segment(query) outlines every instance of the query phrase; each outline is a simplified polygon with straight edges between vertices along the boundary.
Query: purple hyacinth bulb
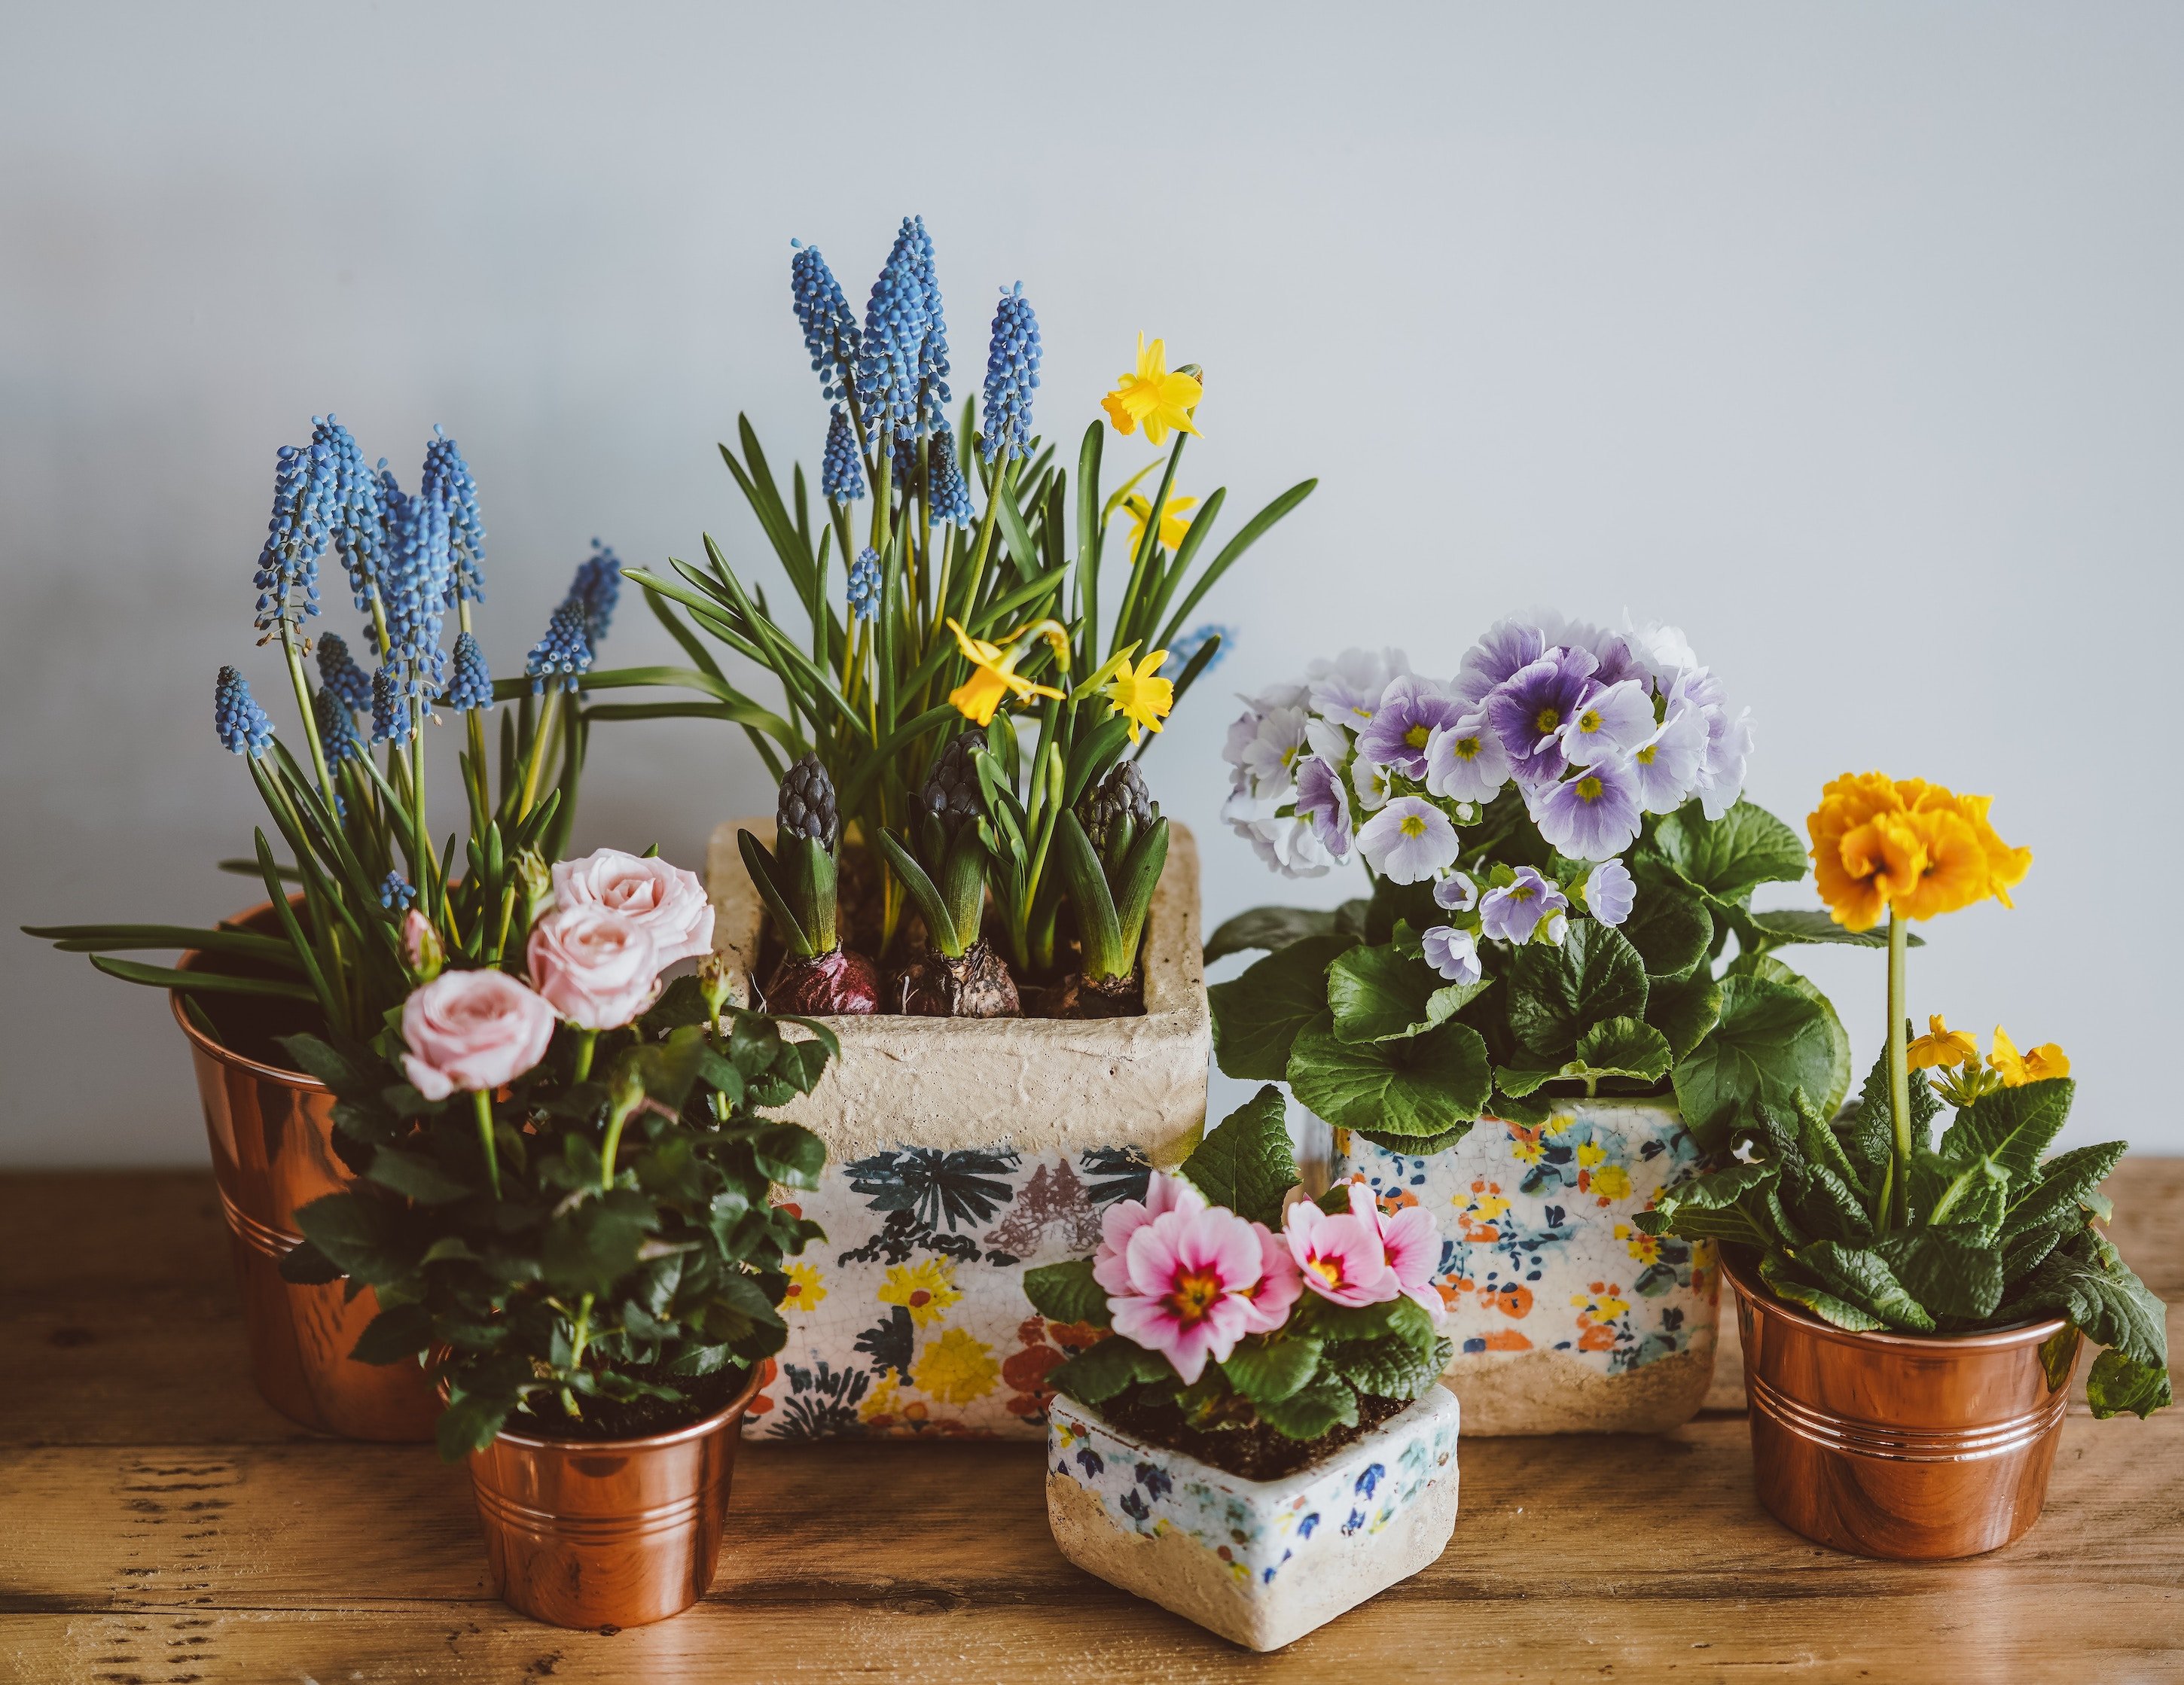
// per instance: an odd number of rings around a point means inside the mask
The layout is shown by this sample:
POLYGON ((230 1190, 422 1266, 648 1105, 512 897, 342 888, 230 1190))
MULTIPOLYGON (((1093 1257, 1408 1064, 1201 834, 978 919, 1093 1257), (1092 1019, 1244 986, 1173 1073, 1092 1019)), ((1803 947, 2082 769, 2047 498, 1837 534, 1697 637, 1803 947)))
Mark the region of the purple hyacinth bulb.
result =
POLYGON ((1496 623, 1463 658, 1451 690, 1461 699, 1476 708, 1489 693, 1546 653, 1549 644, 1540 629, 1529 622, 1510 617, 1496 623))
POLYGON ((1558 777, 1568 765, 1560 745, 1560 735, 1594 690, 1595 657, 1585 650, 1555 648, 1517 671, 1487 695, 1485 703, 1485 716, 1510 756, 1513 770, 1520 781, 1535 787, 1558 777))
POLYGON ((1582 887, 1581 894, 1587 908, 1599 922, 1608 926, 1619 926, 1628 919, 1635 904, 1635 885, 1630 872, 1619 859, 1611 859, 1596 865, 1582 887))
POLYGON ((1332 857, 1346 860, 1352 847, 1353 834, 1346 788, 1340 773, 1323 759, 1313 754, 1298 762, 1295 809, 1299 815, 1310 820, 1315 837, 1332 857))
POLYGON ((1481 980, 1483 970, 1474 935, 1468 931, 1446 926, 1436 926, 1425 930, 1421 937, 1425 960, 1439 976, 1454 983, 1474 986, 1481 980))
POLYGON ((1544 918, 1566 911, 1568 900, 1559 887, 1533 867, 1518 867, 1511 883, 1488 890, 1479 903, 1480 931, 1488 937, 1517 945, 1529 941, 1544 918))
POLYGON ((1573 859, 1602 860, 1620 854, 1636 840, 1641 821, 1636 781, 1625 761, 1604 760, 1560 781, 1535 787, 1526 793, 1530 814, 1544 840, 1561 854, 1573 859))
POLYGON ((1357 848, 1375 873, 1401 885, 1433 879, 1454 861, 1461 848, 1453 824, 1438 807, 1419 797, 1406 796, 1392 798, 1357 833, 1357 848))
POLYGON ((1652 739, 1657 728, 1652 698, 1641 681, 1625 679, 1607 686, 1591 695, 1567 722, 1561 733, 1561 748, 1565 759, 1574 765, 1589 765, 1606 758, 1631 754, 1652 739))
POLYGON ((1424 784, 1430 793, 1451 799, 1482 803, 1490 801, 1508 781, 1512 769, 1509 755, 1482 712, 1464 714, 1454 725, 1437 728, 1428 739, 1424 784))
POLYGON ((1460 704, 1430 681, 1404 674, 1391 680, 1357 739, 1357 754, 1362 759, 1396 770, 1413 779, 1424 779, 1427 770, 1427 748, 1435 729, 1455 726, 1463 715, 1460 704))

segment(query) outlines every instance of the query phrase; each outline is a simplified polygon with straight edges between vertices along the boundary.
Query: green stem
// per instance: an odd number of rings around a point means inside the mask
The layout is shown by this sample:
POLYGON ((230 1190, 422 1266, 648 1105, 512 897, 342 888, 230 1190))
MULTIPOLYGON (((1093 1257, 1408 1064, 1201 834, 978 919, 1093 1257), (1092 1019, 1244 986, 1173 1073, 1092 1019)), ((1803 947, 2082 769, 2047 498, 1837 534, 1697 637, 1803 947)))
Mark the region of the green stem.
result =
POLYGON ((557 685, 545 691, 527 757, 521 798, 515 816, 518 825, 527 816, 534 804, 543 759, 543 750, 561 692, 557 685))
POLYGON ((593 1030, 583 1030, 579 1032, 572 1081, 582 1083, 588 1079, 592 1067, 599 1032, 593 1030))
POLYGON ((292 626, 284 615, 280 625, 280 634, 314 767, 330 812, 339 812, 339 804, 317 728, 310 692, 302 663, 301 653, 292 626))
POLYGON ((497 1200, 501 1193, 493 1113, 490 1095, 485 1089, 472 1091, 474 1105, 480 1139, 485 1158, 492 1193, 497 1200))
POLYGON ((1887 1047, 1893 1132, 1892 1209, 1888 1214, 1888 1226, 1898 1230, 1908 1227, 1908 1185, 1913 1143, 1909 1102, 1905 993, 1908 924, 1903 916, 1892 911, 1889 923, 1887 1000, 1889 1015, 1887 1047))
MULTIPOLYGON (((594 1294, 588 1292, 582 1295, 575 1322, 571 1346, 571 1369, 579 1368, 588 1342, 590 1315, 594 1304, 594 1294)), ((560 1390, 560 1400, 566 1413, 572 1419, 580 1415, 571 1388, 565 1385, 560 1390)))

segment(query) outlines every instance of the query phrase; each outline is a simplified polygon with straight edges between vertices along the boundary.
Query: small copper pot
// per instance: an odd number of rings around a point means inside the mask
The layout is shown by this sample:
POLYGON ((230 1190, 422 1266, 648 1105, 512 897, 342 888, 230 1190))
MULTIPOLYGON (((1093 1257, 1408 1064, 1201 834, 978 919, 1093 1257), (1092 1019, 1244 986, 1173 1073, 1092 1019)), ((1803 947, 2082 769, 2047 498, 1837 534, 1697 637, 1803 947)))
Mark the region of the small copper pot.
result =
POLYGON ((570 1628, 635 1626, 672 1617, 702 1596, 712 1582, 723 1531, 741 1419, 758 1387, 761 1371, 755 1365, 746 1385, 727 1407, 695 1423, 667 1433, 624 1440, 558 1440, 506 1431, 468 1459, 494 1591, 514 1609, 537 1620, 570 1628))
MULTIPOLYGON (((348 1299, 344 1284, 295 1285, 281 1278, 280 1259, 303 1240, 294 1216, 298 1209, 354 1181, 332 1146, 333 1095, 312 1076, 247 1059, 207 1037, 189 1020, 179 993, 171 997, 175 1015, 189 1043, 243 1309, 254 1380, 271 1406, 305 1426, 354 1438, 414 1443, 432 1439, 438 1407, 421 1367, 411 1363, 377 1365, 357 1362, 348 1354, 380 1307, 369 1288, 348 1299)), ((231 922, 252 925, 270 916, 270 902, 231 922)), ((188 970, 201 959, 192 950, 179 963, 188 970)))
POLYGON ((1752 1262, 1724 1248, 1724 1271, 1736 1292, 1758 1498, 1780 1522, 1812 1540, 1853 1554, 1893 1560, 1944 1560, 1990 1552, 2021 1537, 2040 1516, 2082 1337, 2069 1322, 2053 1318, 1997 1332, 1947 1337, 1841 1331, 1775 1298, 1759 1281, 1752 1262))

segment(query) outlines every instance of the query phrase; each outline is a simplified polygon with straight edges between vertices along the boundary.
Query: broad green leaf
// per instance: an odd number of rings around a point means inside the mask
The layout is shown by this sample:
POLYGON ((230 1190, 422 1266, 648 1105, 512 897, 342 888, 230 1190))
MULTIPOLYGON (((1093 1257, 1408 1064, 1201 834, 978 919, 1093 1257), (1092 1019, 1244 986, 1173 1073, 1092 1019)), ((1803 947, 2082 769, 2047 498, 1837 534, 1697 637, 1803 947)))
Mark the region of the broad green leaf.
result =
POLYGON ((2034 1182, 2040 1158, 2065 1122, 2075 1089, 2071 1078, 2061 1077, 1988 1091, 1969 1107, 1959 1110, 1938 1148, 1944 1158, 1962 1161, 1983 1154, 2006 1168, 2020 1187, 2034 1182))
POLYGON ((1088 1347, 1049 1372, 1046 1383, 1069 1398, 1095 1406, 1134 1383, 1175 1380, 1174 1372, 1166 1360, 1118 1336, 1111 1336, 1088 1347))
POLYGON ((1264 905, 1247 910, 1224 921, 1209 937, 1203 950, 1203 960, 1207 965, 1228 954, 1257 949, 1278 951, 1307 937, 1334 936, 1337 930, 1337 915, 1334 911, 1264 905))
POLYGON ((1336 959, 1329 969, 1327 998, 1335 1033, 1347 1042, 1383 1041, 1418 1034, 1443 1022, 1490 985, 1485 980, 1473 985, 1448 985, 1421 959, 1404 955, 1393 946, 1354 948, 1336 959))
POLYGON ((1740 904, 1756 885, 1769 881, 1798 881, 1806 873, 1806 849, 1786 824, 1750 802, 1740 800, 1719 820, 1708 820, 1696 801, 1661 820, 1653 840, 1661 854, 1688 881, 1721 903, 1740 904))
POLYGON ((433 1319, 425 1305, 407 1303, 382 1309, 365 1328, 349 1355, 358 1362, 382 1366, 414 1360, 433 1343, 433 1319))
POLYGON ((2173 1403, 2170 1377, 2165 1366, 2140 1363, 2120 1351, 2112 1349, 2102 1353, 2094 1361, 2087 1376, 2087 1399, 2095 1417, 2104 1419, 2126 1411, 2142 1418, 2173 1403))
POLYGON ((1847 1246, 1828 1241, 1816 1241, 1798 1250, 1796 1261, 1801 1269, 1815 1276, 1841 1297, 1880 1317, 1889 1326, 1906 1332, 1931 1332, 1935 1326, 1932 1316, 1905 1288, 1882 1257, 1871 1249, 1847 1246))
POLYGON ((1639 1018, 1625 1016, 1609 1019, 1594 1025, 1579 1037, 1574 1061, 1567 1074, 1591 1078, 1620 1077, 1650 1082, 1666 1076, 1672 1060, 1668 1038, 1639 1018))
POLYGON ((1300 1179, 1286 1121, 1286 1100, 1280 1089, 1269 1084, 1206 1134, 1181 1168, 1181 1173, 1213 1204, 1232 1209, 1248 1220, 1279 1228, 1286 1193, 1300 1179))
POLYGON ((1771 1251, 1763 1256, 1759 1268, 1763 1283, 1779 1297, 1808 1310, 1830 1325, 1854 1332, 1870 1332, 1887 1329, 1889 1324, 1869 1311, 1795 1276, 1778 1260, 1778 1255, 1771 1251))
POLYGON ((1306 937, 1254 964, 1237 978, 1208 988, 1217 1064, 1224 1075, 1248 1080, 1276 1081, 1286 1077, 1293 1044, 1304 1027, 1327 1015, 1327 967, 1355 943, 1352 938, 1340 934, 1306 937))
POLYGON ((2111 1174, 2128 1148, 2126 1143, 2116 1142, 2088 1146, 2064 1153, 2042 1165, 2038 1186, 2028 1188, 2014 1180, 2014 1199, 2008 1211, 2003 1228, 2005 1239, 2075 1215, 2096 1198, 2098 1187, 2111 1174))
MULTIPOLYGON (((1854 1116, 1843 1144, 1853 1162, 1862 1165, 1871 1176, 1890 1163, 1892 1152, 1892 1111, 1886 1048, 1882 1048, 1863 1084, 1854 1116)), ((1925 1148, 1930 1143, 1931 1121, 1940 1110, 1940 1102, 1923 1073, 1913 1073, 1908 1086, 1914 1148, 1925 1148)))
POLYGON ((1324 1012, 1317 1025, 1297 1036, 1286 1074, 1297 1098, 1322 1119, 1338 1126, 1413 1137, 1434 1137, 1476 1119, 1492 1090, 1485 1045, 1478 1032, 1454 1021, 1408 1040, 1365 1043, 1347 1043, 1334 1034, 1324 1012))
POLYGON ((1357 1394, 1351 1387, 1323 1375, 1301 1390, 1277 1403, 1255 1405, 1260 1419, 1286 1437, 1301 1440, 1317 1439, 1337 1426, 1354 1426, 1357 1420, 1357 1394))
POLYGON ((436 1426, 437 1449, 443 1460, 453 1464, 491 1443, 502 1429, 516 1400, 514 1396, 471 1393, 455 1396, 439 1415, 436 1426))
POLYGON ((1326 1369, 1369 1397, 1407 1400, 1422 1396, 1447 1366, 1449 1350, 1446 1340, 1435 1340, 1424 1343, 1390 1335, 1373 1339, 1335 1342, 1324 1348, 1326 1369))
POLYGON ((1685 1124, 1704 1145, 1717 1143, 1758 1100, 1789 1107, 1797 1091, 1810 1095, 1825 1093, 1834 1078, 1836 1047, 1828 1019, 1814 1002, 1786 985, 1753 977, 1733 976, 1723 980, 1720 1018, 1711 1032, 1674 1070, 1674 1083, 1685 1124))
POLYGON ((1715 1238, 1763 1247, 1773 1238, 1749 1211, 1776 1182, 1777 1167, 1763 1162, 1736 1163, 1662 1191, 1654 1210, 1636 1214, 1634 1221, 1643 1232, 1658 1235, 1672 1233, 1689 1239, 1715 1238))
POLYGON ((1320 1367, 1322 1342, 1306 1333, 1271 1338, 1255 1335, 1240 1341, 1220 1367, 1235 1391, 1261 1407, 1290 1399, 1310 1381, 1320 1367))
POLYGON ((1561 945, 1528 944, 1514 953, 1505 982, 1510 1028, 1524 1048, 1548 1060, 1568 1060, 1583 1032, 1607 1019, 1642 1015, 1648 998, 1645 967, 1635 948, 1617 931, 1590 919, 1572 923, 1561 945))
MULTIPOLYGON (((1844 944, 1886 948, 1888 934, 1885 924, 1864 931, 1852 931, 1836 923, 1825 909, 1798 909, 1748 914, 1746 920, 1768 941, 1769 946, 1798 944, 1844 944)), ((1925 946, 1924 939, 1913 931, 1908 937, 1910 946, 1925 946)))
POLYGON ((1702 967, 1685 979, 1650 981, 1645 1019, 1668 1038, 1673 1057, 1680 1061, 1712 1031, 1719 1019, 1721 1003, 1720 984, 1702 967))
POLYGON ((365 1194, 344 1193, 325 1196, 298 1209, 296 1222, 306 1237, 344 1274, 374 1287, 396 1282, 414 1265, 415 1248, 402 1231, 399 1215, 389 1202, 365 1194))
POLYGON ((387 1147, 375 1149, 365 1178, 424 1205, 445 1204, 467 1197, 476 1190, 446 1173, 428 1158, 387 1147))
POLYGON ((2045 1310, 2065 1315, 2098 1344, 2112 1347, 2138 1364, 2165 1369, 2167 1363, 2164 1306, 2096 1233, 2089 1231, 2086 1236, 2051 1256, 2035 1274, 2020 1285, 2002 1315, 2014 1317, 2045 1310), (2090 1242, 2105 1254, 2108 1264, 2079 1256, 2075 1248, 2090 1242))
POLYGON ((1044 1317, 1062 1323, 1084 1322, 1102 1329, 1111 1326, 1106 1292, 1094 1280, 1092 1260, 1082 1259, 1026 1270, 1023 1278, 1024 1290, 1034 1309, 1044 1317))
POLYGON ((1873 1248, 1913 1298, 1933 1315, 1975 1323, 1991 1316, 2001 1301, 2003 1287, 2002 1258, 1998 1250, 1958 1230, 1924 1228, 1890 1233, 1874 1243, 1873 1248))
MULTIPOLYGON (((1981 1156, 1956 1172, 1917 1215, 1925 1223, 1936 1226, 1947 1225, 1977 1230, 1990 1245, 1998 1239, 2011 1183, 2009 1174, 1989 1157, 1981 1156)), ((1913 1195, 1914 1208, 1920 1205, 1922 1177, 1914 1177, 1913 1195)), ((1954 1169, 1948 1160, 1936 1161, 1954 1169)))
POLYGON ((1713 922, 1698 898, 1676 882, 1674 877, 1656 869, 1642 877, 1630 917, 1618 928, 1640 954, 1648 978, 1658 980, 1681 979, 1692 974, 1707 958, 1713 938, 1713 922))
POLYGON ((1809 979, 1768 954, 1741 956, 1731 969, 1735 974, 1757 976, 1792 988, 1820 1007, 1828 1022, 1835 1051, 1830 1074, 1825 1090, 1812 1095, 1821 1117, 1832 1118, 1843 1104, 1854 1077, 1851 1041, 1830 998, 1809 979))
POLYGON ((1468 1121, 1429 1137, 1392 1135, 1380 1131, 1360 1129, 1351 1132, 1359 1138, 1393 1153, 1424 1157, 1444 1151, 1464 1139, 1476 1125, 1468 1121))
POLYGON ((1534 1093, 1548 1082, 1557 1080, 1562 1067, 1514 1067, 1496 1065, 1494 1070, 1495 1086, 1499 1092, 1514 1098, 1522 1098, 1534 1093))

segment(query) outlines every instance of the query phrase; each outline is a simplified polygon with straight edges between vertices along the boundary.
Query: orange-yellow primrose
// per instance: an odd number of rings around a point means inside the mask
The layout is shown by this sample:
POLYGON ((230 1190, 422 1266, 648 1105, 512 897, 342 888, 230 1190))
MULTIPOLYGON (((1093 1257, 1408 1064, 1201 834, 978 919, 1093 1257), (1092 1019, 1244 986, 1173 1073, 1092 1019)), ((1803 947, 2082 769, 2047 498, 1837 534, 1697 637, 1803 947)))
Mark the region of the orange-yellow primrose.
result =
POLYGON ((2020 1055, 2002 1026, 1996 1026, 1988 1063, 2001 1076, 2005 1087, 2019 1087, 2034 1082, 2069 1076, 2070 1067, 2070 1059, 2058 1044, 2051 1043, 2031 1048, 2020 1055))
POLYGON ((1930 1032, 1912 1041, 1908 1047, 1908 1069, 1914 1070, 1938 1067, 1953 1067, 1979 1062, 1979 1052, 1975 1038, 1961 1032, 1950 1032, 1942 1014, 1930 1015, 1930 1032))

